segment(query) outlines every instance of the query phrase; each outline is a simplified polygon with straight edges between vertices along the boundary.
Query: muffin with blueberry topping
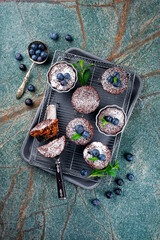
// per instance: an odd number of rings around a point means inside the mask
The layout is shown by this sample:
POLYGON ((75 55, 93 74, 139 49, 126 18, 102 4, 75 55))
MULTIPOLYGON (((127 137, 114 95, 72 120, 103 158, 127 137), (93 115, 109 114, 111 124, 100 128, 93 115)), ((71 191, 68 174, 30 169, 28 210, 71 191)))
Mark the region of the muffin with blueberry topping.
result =
POLYGON ((119 107, 115 106, 106 106, 106 107, 100 110, 96 118, 96 124, 100 132, 104 133, 107 135, 115 135, 122 131, 125 125, 125 115, 123 111, 119 107))
POLYGON ((66 128, 66 134, 68 138, 76 144, 79 145, 84 145, 91 141, 91 140, 93 137, 94 133, 94 129, 91 123, 87 119, 83 118, 76 118, 72 120, 68 123, 68 124, 66 128))
POLYGON ((92 168, 97 169, 101 169, 105 168, 108 165, 111 160, 111 152, 107 146, 100 142, 93 142, 85 148, 83 152, 83 156, 87 164, 91 166, 92 168))
POLYGON ((115 94, 116 95, 121 93, 125 91, 128 85, 128 80, 127 73, 125 71, 118 67, 114 67, 106 70, 103 74, 101 79, 101 83, 103 87, 104 90, 111 94, 115 94))
POLYGON ((49 70, 48 75, 48 81, 51 87, 55 90, 61 93, 62 92, 67 92, 72 89, 75 85, 77 80, 77 72, 74 67, 70 64, 66 62, 58 62, 52 66, 51 67, 49 70))

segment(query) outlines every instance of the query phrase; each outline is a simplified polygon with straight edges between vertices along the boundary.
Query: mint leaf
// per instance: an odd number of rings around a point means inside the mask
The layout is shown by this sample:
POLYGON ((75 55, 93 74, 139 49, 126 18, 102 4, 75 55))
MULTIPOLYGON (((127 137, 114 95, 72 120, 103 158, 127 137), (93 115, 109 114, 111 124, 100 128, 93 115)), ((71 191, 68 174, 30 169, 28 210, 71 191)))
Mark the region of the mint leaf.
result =
POLYGON ((88 70, 88 67, 92 66, 96 66, 94 64, 90 64, 86 66, 83 70, 84 72, 87 68, 88 70))
POLYGON ((102 173, 96 173, 98 174, 93 175, 95 174, 91 174, 88 178, 93 177, 105 177, 107 176, 102 173))
POLYGON ((91 75, 91 73, 89 69, 87 69, 83 74, 83 85, 85 85, 90 77, 91 75))
POLYGON ((98 157, 94 157, 92 158, 88 158, 88 160, 94 161, 98 160, 98 157))
POLYGON ((84 65, 84 60, 80 60, 76 62, 79 63, 82 69, 84 65))
POLYGON ((109 122, 106 121, 103 117, 103 115, 101 118, 102 122, 101 126, 102 128, 104 124, 108 124, 109 122))
POLYGON ((72 63, 72 65, 76 68, 77 68, 81 71, 82 71, 80 67, 75 63, 72 63))
POLYGON ((117 77, 114 77, 113 79, 114 83, 117 83, 117 77))
POLYGON ((77 133, 75 134, 71 137, 72 140, 76 140, 80 138, 81 137, 83 136, 77 133))
POLYGON ((106 171, 107 174, 112 176, 115 177, 116 177, 116 171, 113 169, 109 170, 106 171))
POLYGON ((121 171, 121 170, 118 163, 118 160, 116 160, 116 162, 113 167, 113 169, 118 169, 120 173, 121 171))

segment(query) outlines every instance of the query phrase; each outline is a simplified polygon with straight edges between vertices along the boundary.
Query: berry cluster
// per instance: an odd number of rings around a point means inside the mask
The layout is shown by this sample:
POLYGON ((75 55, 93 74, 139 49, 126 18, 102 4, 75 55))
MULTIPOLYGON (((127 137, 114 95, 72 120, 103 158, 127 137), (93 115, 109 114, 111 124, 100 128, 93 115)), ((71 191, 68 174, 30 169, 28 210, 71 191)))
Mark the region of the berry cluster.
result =
POLYGON ((120 76, 119 72, 114 72, 112 76, 111 74, 107 79, 107 81, 113 85, 115 87, 120 87, 121 85, 120 76))
POLYGON ((60 83, 62 86, 66 86, 67 84, 67 82, 70 78, 70 74, 69 73, 61 74, 63 73, 58 73, 57 75, 57 79, 60 83))
POLYGON ((99 150, 97 149, 93 149, 91 153, 93 157, 97 157, 99 159, 97 160, 104 161, 106 160, 106 156, 104 154, 100 154, 99 150))
POLYGON ((118 125, 119 121, 119 119, 115 118, 114 118, 111 116, 105 116, 104 119, 108 122, 113 124, 114 125, 118 125))
POLYGON ((75 129, 76 133, 77 133, 81 135, 82 135, 83 138, 88 139, 90 137, 90 133, 87 131, 85 131, 83 126, 81 125, 76 125, 75 129))
POLYGON ((32 60, 40 62, 43 62, 47 57, 48 56, 45 50, 46 50, 45 46, 41 43, 40 44, 34 43, 32 44, 31 45, 29 50, 29 54, 32 59, 32 60))

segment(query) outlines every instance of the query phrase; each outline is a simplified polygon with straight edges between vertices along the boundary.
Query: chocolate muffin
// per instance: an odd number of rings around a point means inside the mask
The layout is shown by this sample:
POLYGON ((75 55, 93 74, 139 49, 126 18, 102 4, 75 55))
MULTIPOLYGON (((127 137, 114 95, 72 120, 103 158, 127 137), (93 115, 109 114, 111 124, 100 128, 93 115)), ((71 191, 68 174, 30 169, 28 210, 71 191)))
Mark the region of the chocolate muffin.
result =
POLYGON ((121 131, 122 131, 123 128, 125 124, 125 115, 123 111, 119 107, 115 106, 106 106, 105 108, 101 109, 96 118, 96 124, 100 132, 104 133, 107 135, 115 135, 121 131))
POLYGON ((103 74, 101 79, 101 83, 103 87, 104 90, 111 94, 116 94, 114 95, 120 94, 125 91, 128 85, 128 80, 127 73, 125 71, 118 67, 114 67, 106 70, 103 74))
POLYGON ((97 91, 92 87, 90 86, 82 86, 82 87, 75 89, 77 90, 73 93, 71 102, 74 109, 78 112, 86 114, 93 112, 94 112, 99 105, 100 101, 100 98, 97 91))
POLYGON ((74 67, 70 64, 66 62, 57 62, 49 69, 48 76, 48 81, 51 87, 55 90, 61 93, 62 92, 67 92, 72 89, 75 85, 77 80, 77 72, 74 67))
POLYGON ((70 140, 74 142, 75 144, 80 145, 84 145, 91 141, 91 140, 93 137, 94 133, 94 129, 91 123, 87 119, 83 118, 76 118, 72 120, 68 123, 68 124, 66 128, 66 134, 70 140))
POLYGON ((85 148, 83 152, 83 156, 87 164, 91 166, 92 168, 97 169, 102 169, 106 167, 108 165, 111 160, 111 152, 107 146, 100 142, 93 142, 85 148), (89 159, 94 159, 95 161, 89 159), (97 157, 97 160, 95 160, 96 159, 97 157))

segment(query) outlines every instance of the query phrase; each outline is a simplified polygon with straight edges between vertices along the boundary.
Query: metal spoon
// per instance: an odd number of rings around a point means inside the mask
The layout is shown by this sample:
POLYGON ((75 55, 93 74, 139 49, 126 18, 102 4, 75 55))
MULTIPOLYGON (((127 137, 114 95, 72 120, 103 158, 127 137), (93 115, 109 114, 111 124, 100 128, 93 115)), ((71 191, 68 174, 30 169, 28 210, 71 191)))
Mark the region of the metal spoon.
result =
POLYGON ((30 75, 31 71, 32 68, 35 63, 37 64, 41 64, 45 63, 48 58, 49 54, 49 50, 47 46, 44 42, 37 40, 39 41, 34 41, 30 43, 27 49, 27 53, 30 59, 33 63, 32 62, 31 66, 28 71, 21 85, 17 91, 16 96, 17 99, 21 98, 22 94, 23 95, 25 87, 26 84, 30 75), (32 59, 29 53, 30 48, 31 44, 33 44, 34 43, 39 44, 43 44, 45 46, 45 50, 44 50, 47 54, 47 56, 45 60, 41 62, 35 61, 32 59))

